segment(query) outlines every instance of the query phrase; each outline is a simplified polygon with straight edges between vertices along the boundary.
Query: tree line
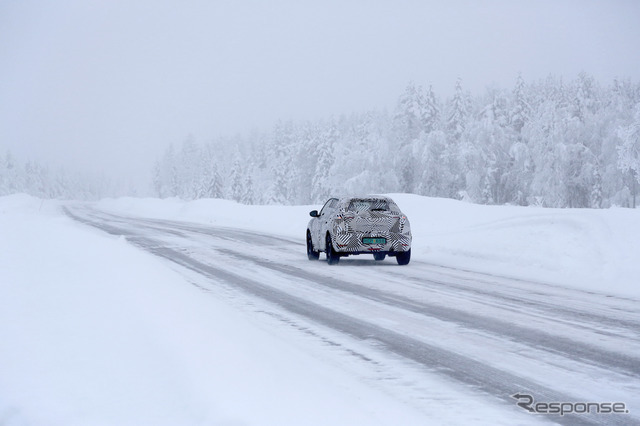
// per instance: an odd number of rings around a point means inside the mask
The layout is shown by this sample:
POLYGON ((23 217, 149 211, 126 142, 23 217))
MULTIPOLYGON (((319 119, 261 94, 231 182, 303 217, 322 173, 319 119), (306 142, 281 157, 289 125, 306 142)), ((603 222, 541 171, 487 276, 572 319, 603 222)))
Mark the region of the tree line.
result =
MULTIPOLYGON (((584 73, 570 81, 554 76, 528 84, 519 76, 511 89, 489 87, 480 95, 472 96, 458 79, 452 96, 442 99, 431 88, 409 83, 392 110, 374 110, 307 122, 279 121, 270 131, 218 138, 202 144, 190 136, 177 146, 170 145, 155 162, 150 192, 159 197, 178 197, 188 200, 206 197, 231 199, 247 204, 305 204, 320 203, 330 196, 357 194, 400 192, 467 200, 485 204, 537 205, 551 207, 584 207, 635 206, 640 180, 640 84, 629 80, 616 80, 603 85, 584 73)), ((20 163, 8 152, 0 156, 0 196, 21 191, 44 198, 95 200, 106 196, 139 195, 133 187, 115 183, 105 176, 89 176, 31 161, 20 163)))
POLYGON ((114 183, 112 179, 102 176, 71 172, 62 167, 52 168, 39 162, 33 161, 20 162, 16 158, 8 151, 0 156, 0 196, 18 193, 25 193, 42 198, 51 199, 98 200, 105 197, 111 197, 123 195, 135 195, 133 190, 114 183))
POLYGON ((477 203, 601 208, 615 205, 629 207, 636 205, 636 194, 640 181, 640 84, 627 80, 615 80, 609 84, 601 84, 583 72, 570 82, 555 76, 527 84, 520 75, 511 89, 489 88, 481 95, 472 96, 458 79, 452 96, 442 99, 429 87, 409 83, 392 111, 375 110, 308 122, 279 121, 270 131, 220 138, 201 144, 190 135, 180 146, 170 146, 154 165, 152 189, 157 197, 178 197, 189 200, 206 197, 231 199, 248 204, 317 204, 333 195, 400 192, 467 200, 477 203))

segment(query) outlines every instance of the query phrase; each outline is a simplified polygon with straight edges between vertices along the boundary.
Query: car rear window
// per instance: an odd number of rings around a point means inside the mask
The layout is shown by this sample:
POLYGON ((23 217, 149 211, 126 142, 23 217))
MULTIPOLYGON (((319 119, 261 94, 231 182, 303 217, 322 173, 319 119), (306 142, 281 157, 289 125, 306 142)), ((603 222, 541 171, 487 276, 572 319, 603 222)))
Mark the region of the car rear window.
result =
POLYGON ((359 200, 351 200, 347 208, 347 211, 357 212, 372 211, 389 211, 389 206, 387 202, 383 200, 359 200))

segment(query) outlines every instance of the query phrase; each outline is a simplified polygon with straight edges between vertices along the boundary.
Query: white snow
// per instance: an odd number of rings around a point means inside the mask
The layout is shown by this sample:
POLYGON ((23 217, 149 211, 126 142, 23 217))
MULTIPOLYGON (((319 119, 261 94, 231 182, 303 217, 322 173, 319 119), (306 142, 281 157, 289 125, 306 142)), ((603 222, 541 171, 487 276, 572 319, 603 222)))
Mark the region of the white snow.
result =
MULTIPOLYGON (((412 260, 508 276, 609 294, 640 298, 640 261, 640 209, 613 208, 607 209, 558 209, 535 207, 477 205, 459 201, 406 194, 389 194, 409 217, 413 232, 412 260)), ((103 200, 97 204, 100 208, 124 214, 189 221, 255 230, 302 239, 309 219, 308 211, 322 206, 247 206, 226 200, 208 199, 186 202, 176 199, 152 199, 121 198, 103 200)))
MULTIPOLYGON (((470 415, 452 411, 450 402, 438 410, 438 404, 449 399, 451 390, 439 383, 428 383, 442 399, 432 398, 430 415, 358 377, 327 356, 314 356, 292 330, 267 328, 253 317, 192 285, 165 262, 132 246, 123 238, 114 237, 72 221, 61 213, 58 203, 16 194, 0 198, 0 425, 201 424, 292 424, 421 424, 437 418, 452 423, 470 421, 470 415)), ((412 261, 446 265, 547 282, 556 285, 640 298, 637 282, 640 275, 640 212, 626 209, 576 210, 486 206, 403 194, 390 194, 411 220, 414 237, 412 261)), ((223 200, 193 201, 121 198, 104 200, 95 205, 101 209, 131 215, 190 221, 255 230, 303 240, 309 210, 322 206, 246 206, 223 200)), ((474 421, 494 419, 494 406, 480 408, 474 421)))
POLYGON ((123 239, 107 236, 75 223, 56 212, 55 205, 22 195, 0 198, 0 358, 0 425, 134 425, 221 424, 225 425, 344 424, 419 424, 420 413, 347 375, 339 368, 319 361, 295 345, 279 339, 215 298, 209 297, 157 259, 132 247, 123 239))

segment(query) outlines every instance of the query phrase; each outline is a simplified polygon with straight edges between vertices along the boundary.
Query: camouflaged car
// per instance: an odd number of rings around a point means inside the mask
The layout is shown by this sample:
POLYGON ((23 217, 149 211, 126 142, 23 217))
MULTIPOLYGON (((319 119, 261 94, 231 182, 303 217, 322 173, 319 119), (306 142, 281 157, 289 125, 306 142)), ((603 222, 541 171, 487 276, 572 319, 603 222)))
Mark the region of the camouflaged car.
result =
POLYGON ((387 197, 377 196, 332 198, 328 200, 320 211, 314 210, 310 212, 311 219, 308 225, 306 234, 307 252, 309 260, 318 260, 320 252, 325 252, 329 264, 337 264, 341 257, 363 254, 372 254, 375 260, 380 261, 384 260, 386 256, 392 256, 396 258, 398 264, 406 265, 410 262, 412 238, 409 221, 393 200, 387 197))

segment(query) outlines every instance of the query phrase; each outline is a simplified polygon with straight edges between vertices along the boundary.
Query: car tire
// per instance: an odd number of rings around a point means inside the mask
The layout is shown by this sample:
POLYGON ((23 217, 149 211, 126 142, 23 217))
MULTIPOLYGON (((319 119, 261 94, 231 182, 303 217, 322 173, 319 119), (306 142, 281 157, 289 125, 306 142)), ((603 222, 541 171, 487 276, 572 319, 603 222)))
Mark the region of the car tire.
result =
POLYGON ((396 255, 396 258, 398 265, 405 265, 409 264, 411 256, 411 249, 409 249, 409 250, 405 252, 401 252, 396 255))
POLYGON ((326 247, 325 249, 327 261, 329 265, 334 265, 339 263, 340 258, 333 248, 331 236, 327 233, 326 238, 326 247))
POLYGON ((373 256, 376 261, 382 261, 386 258, 386 254, 384 253, 374 253, 373 256))
POLYGON ((307 231, 306 241, 307 243, 307 251, 308 259, 311 260, 318 260, 319 258, 319 252, 314 250, 311 236, 310 231, 307 231))

